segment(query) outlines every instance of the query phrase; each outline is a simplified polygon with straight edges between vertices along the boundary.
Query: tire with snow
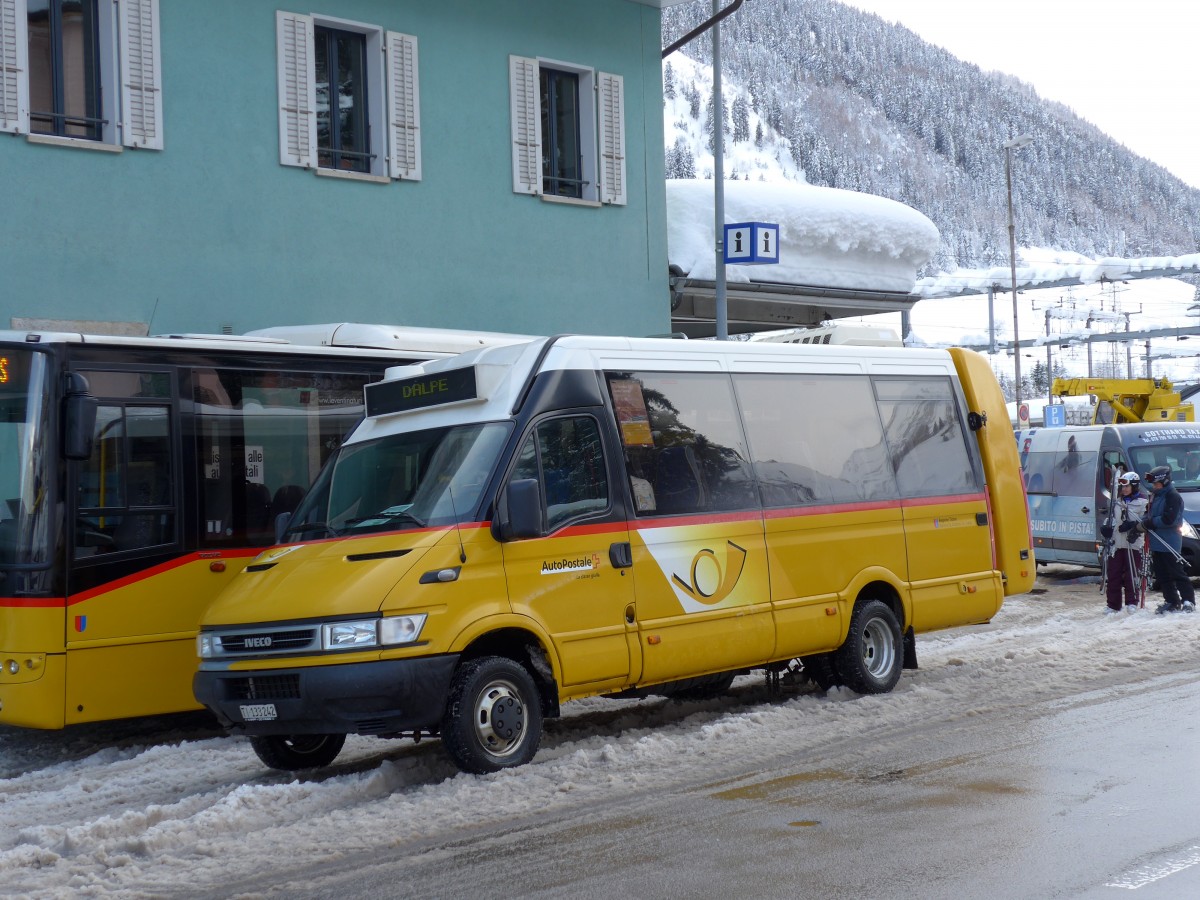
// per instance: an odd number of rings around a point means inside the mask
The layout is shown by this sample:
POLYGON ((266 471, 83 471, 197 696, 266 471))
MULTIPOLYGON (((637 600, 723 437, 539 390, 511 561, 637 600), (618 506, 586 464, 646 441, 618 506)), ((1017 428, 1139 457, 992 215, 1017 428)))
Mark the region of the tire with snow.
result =
POLYGON ((303 734, 299 735, 281 735, 251 736, 250 743, 256 754, 265 765, 275 769, 290 771, 327 766, 335 759, 345 743, 346 736, 342 734, 303 734))
POLYGON ((835 669, 843 684, 859 693, 880 694, 890 692, 900 678, 903 661, 901 628, 892 609, 880 600, 870 599, 858 602, 853 611, 846 640, 834 654, 835 669))
POLYGON ((834 663, 833 654, 829 653, 823 653, 800 658, 803 665, 803 674, 819 688, 824 691, 842 684, 841 680, 834 663))
POLYGON ((518 663, 505 657, 482 657, 464 663, 455 673, 450 686, 448 703, 441 726, 441 737, 447 753, 461 770, 475 774, 484 774, 522 765, 530 761, 536 752, 542 733, 542 713, 538 690, 528 671, 518 663))

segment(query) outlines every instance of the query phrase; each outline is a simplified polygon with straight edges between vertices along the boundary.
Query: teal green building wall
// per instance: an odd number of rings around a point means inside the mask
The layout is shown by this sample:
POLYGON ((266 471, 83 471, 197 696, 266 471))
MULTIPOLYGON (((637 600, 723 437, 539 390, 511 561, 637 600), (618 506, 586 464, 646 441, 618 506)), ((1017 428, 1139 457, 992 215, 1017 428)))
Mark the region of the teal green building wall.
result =
POLYGON ((165 149, 110 153, 30 143, 24 136, 0 135, 0 329, 16 318, 145 322, 151 332, 245 330, 279 324, 352 321, 539 333, 644 334, 669 331, 660 59, 660 12, 629 0, 324 0, 292 7, 259 0, 161 0, 161 59, 165 149), (423 180, 385 185, 323 177, 279 163, 275 15, 277 9, 356 20, 418 37, 423 180), (508 70, 509 54, 557 59, 624 76, 627 206, 589 207, 553 203, 513 193, 508 70))

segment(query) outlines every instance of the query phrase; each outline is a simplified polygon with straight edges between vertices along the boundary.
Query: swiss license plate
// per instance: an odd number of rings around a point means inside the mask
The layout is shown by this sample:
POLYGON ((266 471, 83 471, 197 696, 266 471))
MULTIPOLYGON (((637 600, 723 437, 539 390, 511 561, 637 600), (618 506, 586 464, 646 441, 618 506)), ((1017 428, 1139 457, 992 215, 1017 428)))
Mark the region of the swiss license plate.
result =
POLYGON ((277 718, 277 712, 274 704, 253 704, 249 705, 240 705, 240 711, 244 721, 269 721, 277 718))

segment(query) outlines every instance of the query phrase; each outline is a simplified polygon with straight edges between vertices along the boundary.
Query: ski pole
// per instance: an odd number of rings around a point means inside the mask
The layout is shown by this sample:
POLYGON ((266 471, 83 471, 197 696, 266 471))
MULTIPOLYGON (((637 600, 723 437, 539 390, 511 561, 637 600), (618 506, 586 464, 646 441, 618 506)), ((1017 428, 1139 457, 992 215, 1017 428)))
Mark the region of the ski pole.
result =
POLYGON ((1146 534, 1158 540, 1165 550, 1170 553, 1180 563, 1186 566, 1186 561, 1180 552, 1171 547, 1165 540, 1152 531, 1147 530, 1146 534))

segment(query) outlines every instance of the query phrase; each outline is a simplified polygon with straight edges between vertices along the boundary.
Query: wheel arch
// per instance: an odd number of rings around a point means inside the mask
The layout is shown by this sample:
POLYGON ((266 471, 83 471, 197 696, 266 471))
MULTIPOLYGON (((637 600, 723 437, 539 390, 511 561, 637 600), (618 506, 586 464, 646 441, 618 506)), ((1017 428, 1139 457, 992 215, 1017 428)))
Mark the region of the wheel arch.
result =
POLYGON ((514 624, 507 624, 476 634, 460 651, 459 665, 481 657, 496 656, 512 659, 528 671, 538 689, 540 697, 543 717, 557 717, 559 713, 558 685, 559 681, 558 659, 552 652, 548 641, 544 642, 534 630, 514 624))

